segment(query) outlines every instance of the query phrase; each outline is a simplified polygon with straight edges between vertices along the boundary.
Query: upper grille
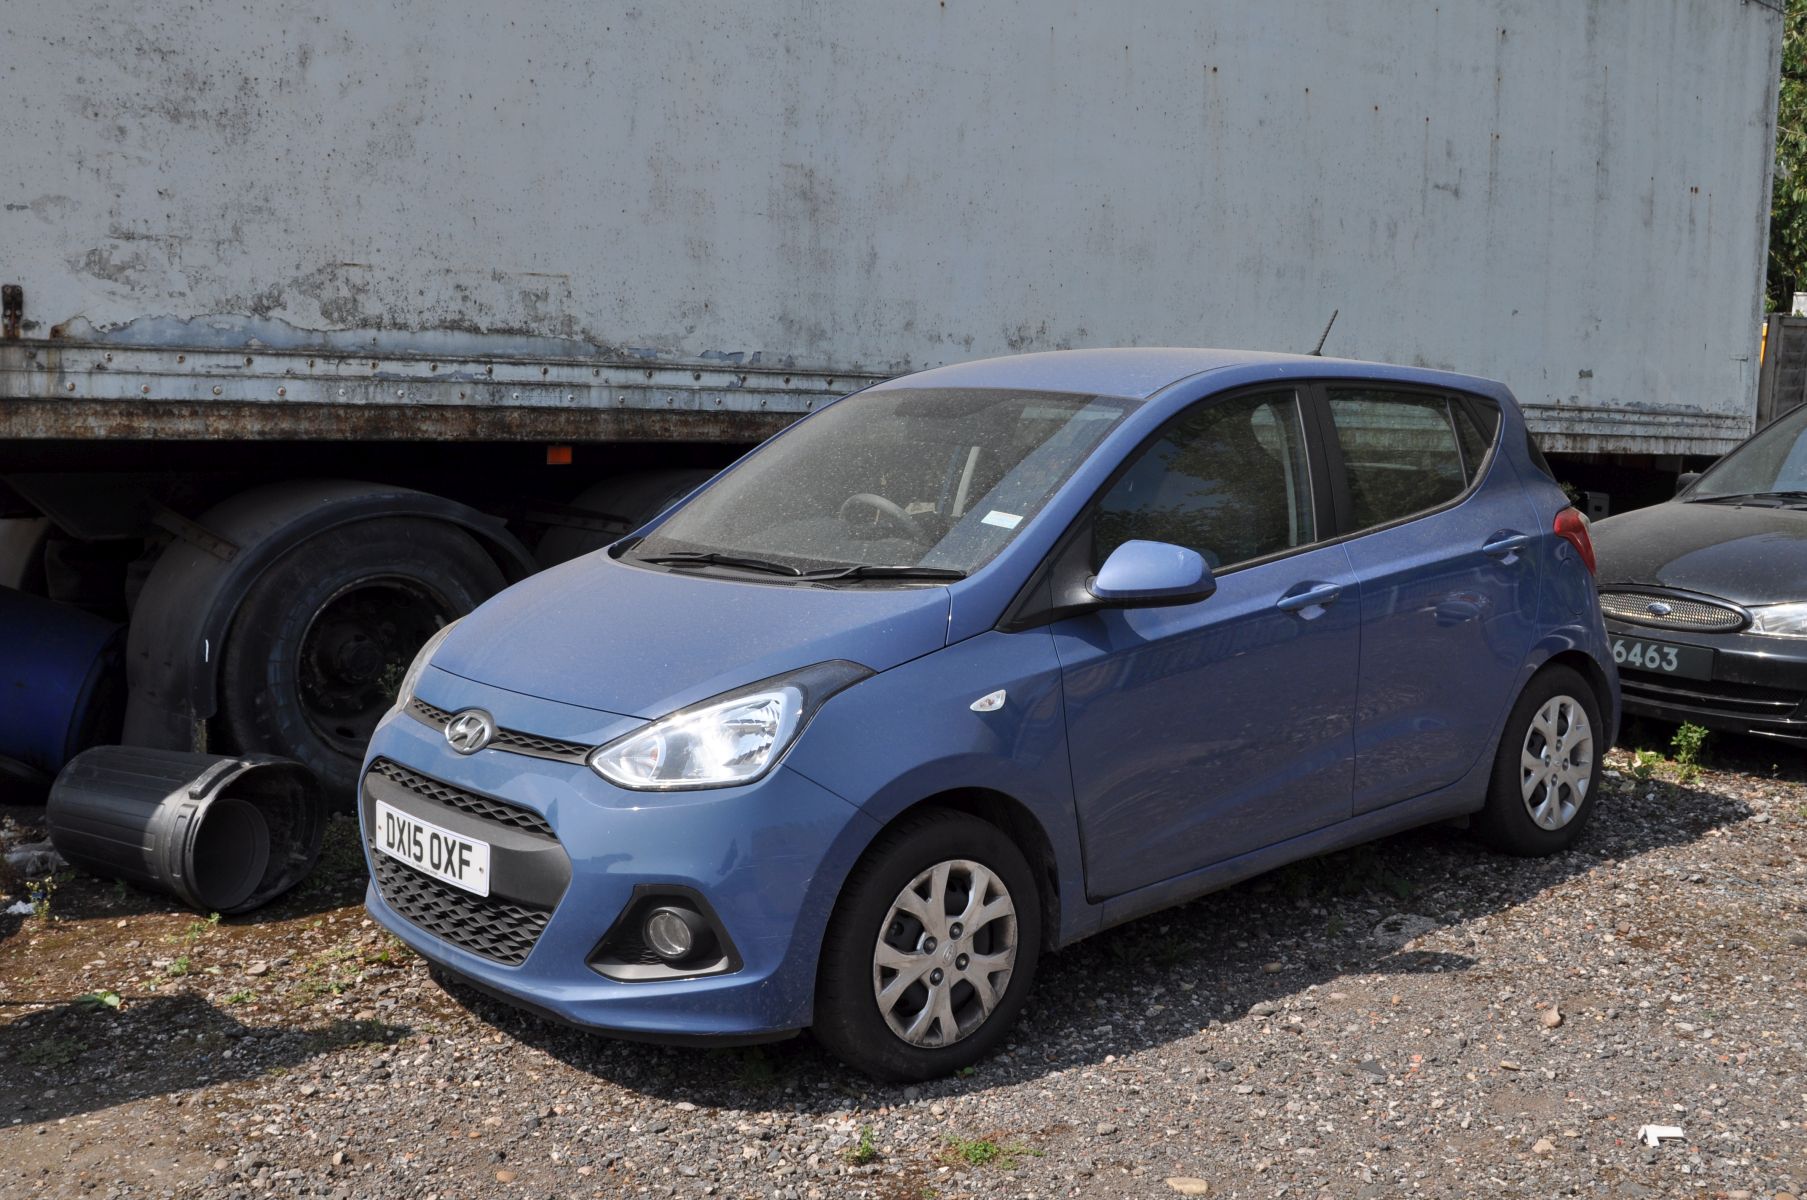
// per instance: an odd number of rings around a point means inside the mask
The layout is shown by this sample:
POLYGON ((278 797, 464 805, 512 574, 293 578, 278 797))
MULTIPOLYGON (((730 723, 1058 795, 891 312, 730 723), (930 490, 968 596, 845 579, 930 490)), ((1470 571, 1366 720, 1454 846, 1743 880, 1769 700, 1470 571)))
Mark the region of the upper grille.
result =
MULTIPOLYGON (((488 748, 566 762, 584 762, 592 748, 585 744, 550 738, 510 729, 498 729, 488 748)), ((454 715, 415 697, 410 701, 407 711, 418 720, 442 731, 454 715)))
POLYGON ((1730 605, 1654 592, 1615 591, 1600 593, 1601 611, 1607 616, 1621 621, 1661 628, 1715 632, 1730 632, 1743 628, 1749 620, 1746 613, 1730 605), (1650 611, 1656 605, 1659 611, 1650 611))
POLYGON ((492 747, 529 755, 554 759, 561 761, 585 761, 592 747, 576 743, 549 738, 514 730, 500 729, 491 744, 492 747))
POLYGON ((491 820, 552 838, 556 836, 548 822, 537 813, 424 776, 390 760, 379 758, 372 763, 370 773, 380 775, 412 792, 481 818, 491 820))
POLYGON ((500 963, 516 966, 524 960, 547 925, 551 910, 491 897, 480 897, 430 877, 380 853, 372 856, 376 883, 385 901, 407 920, 431 934, 500 963))

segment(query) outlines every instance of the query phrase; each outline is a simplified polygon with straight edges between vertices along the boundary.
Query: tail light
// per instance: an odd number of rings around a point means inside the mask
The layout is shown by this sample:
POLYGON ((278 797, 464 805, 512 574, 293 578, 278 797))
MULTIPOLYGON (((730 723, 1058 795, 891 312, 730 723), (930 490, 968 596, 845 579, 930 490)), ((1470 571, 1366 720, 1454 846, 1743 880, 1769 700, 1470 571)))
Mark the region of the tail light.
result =
POLYGON ((1555 534, 1573 546, 1591 575, 1596 573, 1596 558, 1589 531, 1589 523, 1587 517, 1573 506, 1560 511, 1555 518, 1553 528, 1555 534))

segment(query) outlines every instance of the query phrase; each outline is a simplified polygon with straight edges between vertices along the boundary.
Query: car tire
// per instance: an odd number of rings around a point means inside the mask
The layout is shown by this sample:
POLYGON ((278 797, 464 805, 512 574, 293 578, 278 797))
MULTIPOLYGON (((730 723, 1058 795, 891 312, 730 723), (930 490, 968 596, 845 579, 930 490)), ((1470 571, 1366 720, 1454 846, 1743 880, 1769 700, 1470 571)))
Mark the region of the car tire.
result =
POLYGON ((1534 677, 1514 705, 1504 727, 1485 805, 1475 826, 1483 841, 1496 850, 1520 856, 1546 856, 1570 848, 1580 835, 1595 808, 1605 749, 1605 730, 1594 690, 1580 674, 1565 666, 1549 666, 1534 677))
POLYGON ((882 1081, 919 1081, 950 1074, 990 1053, 1007 1036, 1031 989, 1041 941, 1040 893, 1023 852, 998 828, 973 816, 948 810, 932 810, 906 817, 880 836, 851 874, 829 923, 819 969, 814 1030, 817 1040, 841 1060, 882 1081), (941 896, 939 918, 930 910, 941 896))
POLYGON ((237 752, 266 752, 298 760, 317 772, 330 807, 351 808, 364 747, 415 653, 436 628, 467 613, 505 586, 502 573, 475 539, 455 527, 429 519, 394 517, 362 521, 307 539, 275 561, 253 584, 229 626, 222 657, 219 704, 220 741, 237 752))

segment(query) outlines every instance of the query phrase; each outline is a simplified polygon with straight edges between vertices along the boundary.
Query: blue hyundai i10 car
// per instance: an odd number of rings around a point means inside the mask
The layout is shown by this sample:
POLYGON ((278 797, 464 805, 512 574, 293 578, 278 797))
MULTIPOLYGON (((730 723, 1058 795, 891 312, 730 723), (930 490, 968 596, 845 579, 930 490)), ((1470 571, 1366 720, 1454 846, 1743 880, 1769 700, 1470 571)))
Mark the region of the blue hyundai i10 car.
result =
POLYGON ((1455 374, 1328 359, 1200 350, 1133 349, 1028 355, 931 370, 858 392, 791 426, 628 539, 519 583, 430 639, 370 745, 359 796, 373 916, 426 958, 491 994, 571 1023, 659 1041, 758 1041, 808 1028, 842 1059, 883 1078, 924 1078, 961 1068, 999 1043, 1026 1000, 1041 953, 1278 865, 1437 820, 1466 817, 1500 850, 1539 855, 1569 847, 1589 818, 1620 704, 1595 588, 1587 524, 1550 476, 1505 386, 1455 374))

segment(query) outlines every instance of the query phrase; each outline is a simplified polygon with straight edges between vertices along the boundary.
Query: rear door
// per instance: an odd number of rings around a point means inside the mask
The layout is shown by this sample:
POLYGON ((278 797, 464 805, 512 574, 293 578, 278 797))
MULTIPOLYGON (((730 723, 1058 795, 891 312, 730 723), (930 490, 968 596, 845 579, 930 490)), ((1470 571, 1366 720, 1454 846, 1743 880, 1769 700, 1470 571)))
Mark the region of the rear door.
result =
POLYGON ((1492 735, 1537 633, 1537 517, 1508 460, 1494 451, 1500 424, 1497 407, 1476 397, 1361 382, 1329 382, 1317 394, 1340 528, 1360 587, 1361 649, 1355 728, 1354 812, 1365 812, 1417 796, 1458 780, 1482 754, 1493 755, 1492 735))

